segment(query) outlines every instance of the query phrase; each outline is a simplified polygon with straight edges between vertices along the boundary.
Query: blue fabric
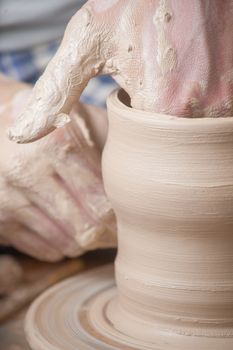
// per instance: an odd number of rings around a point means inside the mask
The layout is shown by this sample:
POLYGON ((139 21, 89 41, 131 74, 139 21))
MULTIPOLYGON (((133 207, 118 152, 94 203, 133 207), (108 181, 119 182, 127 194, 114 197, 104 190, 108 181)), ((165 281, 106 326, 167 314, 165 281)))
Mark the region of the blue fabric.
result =
MULTIPOLYGON (((37 47, 33 49, 19 52, 0 53, 0 72, 17 80, 29 83, 34 84, 43 72, 48 63, 55 53, 60 42, 56 41, 51 43, 37 47)), ((81 102, 92 104, 102 107, 106 107, 106 99, 109 94, 117 85, 111 77, 107 76, 102 76, 91 79, 91 80, 81 96, 81 102)))
POLYGON ((58 42, 54 42, 49 44, 37 47, 31 50, 1 53, 0 54, 0 71, 4 74, 10 76, 16 80, 23 81, 29 83, 34 84, 45 68, 47 64, 56 51, 58 46, 58 42))

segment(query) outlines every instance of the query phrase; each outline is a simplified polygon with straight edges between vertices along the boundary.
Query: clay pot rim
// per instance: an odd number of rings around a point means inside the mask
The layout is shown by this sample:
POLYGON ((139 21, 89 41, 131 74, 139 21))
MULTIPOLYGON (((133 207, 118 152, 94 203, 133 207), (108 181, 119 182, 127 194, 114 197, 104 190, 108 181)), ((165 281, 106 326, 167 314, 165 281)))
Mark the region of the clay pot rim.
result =
POLYGON ((136 124, 137 123, 143 124, 144 127, 147 126, 159 128, 170 129, 179 129, 181 130, 186 129, 190 131, 190 129, 199 131, 218 132, 230 133, 233 132, 233 117, 228 117, 212 118, 208 117, 202 118, 190 118, 180 117, 158 113, 154 113, 137 109, 132 108, 128 105, 123 102, 120 94, 124 95, 126 94, 123 89, 117 88, 110 94, 107 100, 107 106, 109 111, 113 111, 118 118, 130 121, 132 121, 136 124))

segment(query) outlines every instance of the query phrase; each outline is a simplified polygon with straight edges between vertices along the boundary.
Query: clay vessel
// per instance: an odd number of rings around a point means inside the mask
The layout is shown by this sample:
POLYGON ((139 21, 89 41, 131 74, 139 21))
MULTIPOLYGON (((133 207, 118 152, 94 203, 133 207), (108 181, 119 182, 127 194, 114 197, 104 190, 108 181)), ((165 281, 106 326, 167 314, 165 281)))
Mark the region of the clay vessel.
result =
POLYGON ((106 311, 107 316, 117 330, 135 339, 149 349, 171 350, 208 349, 233 350, 233 118, 211 118, 189 119, 145 112, 131 108, 122 91, 115 91, 108 99, 109 133, 103 156, 103 173, 106 192, 116 213, 118 229, 118 253, 115 265, 115 269, 118 294, 109 304, 106 311))

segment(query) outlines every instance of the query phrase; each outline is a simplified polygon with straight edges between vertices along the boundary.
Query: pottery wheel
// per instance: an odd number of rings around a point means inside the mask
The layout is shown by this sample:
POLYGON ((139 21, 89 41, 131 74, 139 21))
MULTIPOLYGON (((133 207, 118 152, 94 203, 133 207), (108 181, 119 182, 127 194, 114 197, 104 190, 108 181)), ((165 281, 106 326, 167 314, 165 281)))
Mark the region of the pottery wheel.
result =
POLYGON ((49 289, 36 299, 30 308, 26 318, 25 328, 27 340, 33 350, 111 350, 115 349, 126 350, 152 349, 150 346, 145 348, 145 343, 141 344, 116 330, 105 314, 108 303, 116 296, 116 289, 114 279, 114 270, 112 265, 105 267, 99 268, 83 274, 68 279, 56 285, 49 289))

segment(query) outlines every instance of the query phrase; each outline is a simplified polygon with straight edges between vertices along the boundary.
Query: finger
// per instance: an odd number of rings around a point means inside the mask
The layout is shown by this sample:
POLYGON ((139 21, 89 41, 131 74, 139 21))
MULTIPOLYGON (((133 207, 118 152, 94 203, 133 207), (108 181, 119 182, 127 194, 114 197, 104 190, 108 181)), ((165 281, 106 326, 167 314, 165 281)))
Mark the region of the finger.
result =
MULTIPOLYGON (((5 206, 2 201, 0 213, 2 217, 3 230, 2 228, 0 231, 3 232, 7 223, 11 223, 12 226, 16 221, 38 236, 45 240, 49 246, 59 251, 63 256, 73 251, 75 255, 80 255, 82 250, 78 248, 77 244, 69 231, 69 226, 64 224, 60 219, 56 217, 56 206, 54 209, 53 194, 59 197, 58 188, 54 186, 54 182, 50 175, 50 168, 49 164, 44 168, 40 166, 34 161, 31 165, 32 174, 25 163, 24 169, 28 176, 22 176, 23 170, 18 166, 19 175, 15 170, 12 177, 8 176, 7 191, 8 195, 3 198, 9 197, 15 200, 6 201, 5 206)), ((17 231, 17 229, 13 229, 12 232, 17 231)), ((10 171, 7 175, 11 175, 10 171)), ((9 235, 11 237, 11 231, 9 235)))
POLYGON ((84 224, 80 214, 75 207, 75 204, 70 195, 62 186, 56 182, 53 176, 54 170, 51 170, 51 166, 41 169, 45 171, 38 172, 39 177, 36 179, 32 179, 29 188, 27 188, 27 184, 23 182, 27 179, 22 179, 17 183, 17 187, 21 189, 30 204, 19 209, 12 214, 17 218, 17 220, 23 223, 40 236, 47 240, 50 244, 58 249, 66 256, 77 256, 83 253, 83 250, 75 239, 75 233, 73 223, 77 221, 80 231, 84 224))
POLYGON ((110 204, 105 194, 101 177, 97 176, 86 159, 84 163, 82 160, 81 155, 73 150, 63 159, 62 163, 56 161, 56 169, 57 173, 55 177, 54 177, 57 182, 72 198, 74 203, 72 207, 79 212, 74 217, 78 218, 78 220, 73 222, 76 234, 75 237, 79 244, 86 249, 94 249, 98 241, 103 241, 102 236, 107 234, 105 232, 112 232, 109 239, 113 241, 112 245, 115 246, 116 227, 114 214, 110 204))
POLYGON ((59 222, 50 216, 49 213, 44 210, 43 207, 39 207, 36 203, 31 202, 30 206, 21 208, 17 210, 14 214, 14 218, 20 222, 24 225, 31 231, 32 231, 40 237, 45 240, 50 247, 54 248, 58 251, 63 255, 67 255, 71 251, 72 251, 74 246, 74 242, 73 237, 64 230, 62 225, 59 224, 59 222))
MULTIPOLYGON (((82 193, 74 198, 73 194, 62 179, 51 166, 44 168, 42 173, 38 168, 38 173, 39 177, 33 183, 31 178, 30 190, 26 187, 28 183, 22 184, 26 179, 20 179, 21 183, 18 186, 24 186, 24 193, 27 192, 28 199, 32 203, 36 203, 37 206, 44 211, 49 218, 65 233, 70 237, 70 244, 63 244, 59 247, 66 256, 75 256, 79 255, 89 248, 90 244, 94 241, 97 234, 100 235, 105 230, 101 223, 97 223, 88 213, 82 203, 82 193)), ((23 213, 24 219, 21 215, 21 220, 33 226, 35 230, 35 223, 38 219, 38 217, 34 217, 33 213, 27 214, 21 210, 21 214, 23 213)), ((63 168, 66 169, 63 158, 59 164, 63 164, 63 168)), ((44 232, 39 229, 38 228, 38 233, 44 232)), ((66 171, 67 176, 69 176, 69 171, 66 171)), ((75 177, 78 182, 80 177, 75 177)), ((75 174, 79 176, 79 173, 75 172, 75 174)), ((73 171, 74 173, 74 169, 69 169, 73 171)))
POLYGON ((44 261, 48 261, 52 262, 61 260, 65 256, 61 252, 54 248, 50 246, 47 242, 37 235, 37 233, 30 231, 25 228, 20 227, 19 230, 12 232, 8 232, 8 240, 11 246, 24 253, 40 260, 44 261))
POLYGON ((59 139, 59 144, 64 146, 57 150, 56 162, 54 162, 54 166, 58 175, 62 178, 71 193, 75 197, 81 195, 83 201, 85 198, 93 203, 93 209, 97 203, 105 203, 105 209, 101 210, 98 207, 98 214, 94 209, 95 215, 99 216, 103 220, 103 213, 107 210, 109 213, 110 205, 105 194, 103 185, 101 167, 101 159, 100 154, 93 143, 90 137, 88 128, 81 118, 76 115, 72 118, 72 122, 63 131, 63 140, 59 139), (66 133, 69 137, 65 137, 66 133))
MULTIPOLYGON (((110 231, 109 222, 109 217, 115 223, 114 215, 103 189, 103 185, 101 176, 100 161, 100 156, 98 152, 92 145, 88 138, 88 132, 85 128, 85 125, 79 125, 75 117, 70 125, 62 132, 57 130, 53 135, 51 146, 55 138, 59 147, 53 149, 44 150, 46 154, 54 154, 51 160, 56 171, 52 175, 58 186, 60 195, 63 191, 69 199, 65 201, 70 206, 69 213, 72 213, 72 219, 68 221, 72 224, 71 231, 79 245, 85 249, 90 249, 104 233, 108 223, 108 231, 110 231)), ((114 225, 114 235, 116 231, 114 225)))
POLYGON ((62 43, 56 54, 47 67, 44 73, 35 86, 24 113, 20 115, 14 126, 9 131, 9 138, 19 143, 26 143, 40 138, 54 130, 56 128, 64 126, 70 119, 68 115, 74 102, 78 99, 91 77, 98 74, 103 64, 98 45, 96 45, 96 40, 98 35, 98 41, 101 34, 95 24, 93 15, 88 7, 83 7, 71 20, 67 27, 62 43))

